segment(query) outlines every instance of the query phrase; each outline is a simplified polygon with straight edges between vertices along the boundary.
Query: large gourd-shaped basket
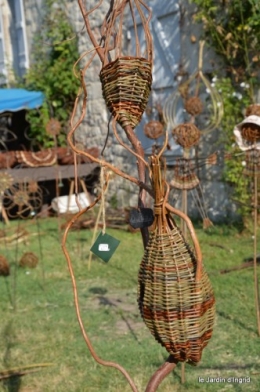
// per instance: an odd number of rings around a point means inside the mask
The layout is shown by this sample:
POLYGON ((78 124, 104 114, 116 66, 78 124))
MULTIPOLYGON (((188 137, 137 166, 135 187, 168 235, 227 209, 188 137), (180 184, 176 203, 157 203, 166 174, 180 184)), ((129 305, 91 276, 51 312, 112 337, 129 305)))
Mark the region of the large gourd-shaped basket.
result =
POLYGON ((168 186, 162 177, 161 170, 161 163, 158 156, 153 155, 151 159, 152 180, 155 196, 154 212, 155 218, 154 225, 150 233, 149 241, 144 254, 140 267, 138 279, 138 299, 140 311, 145 323, 156 340, 173 356, 176 361, 185 361, 191 364, 196 364, 200 361, 203 349, 207 344, 212 335, 215 310, 215 301, 212 287, 207 274, 203 266, 200 248, 191 222, 186 215, 168 205, 167 200, 168 186), (187 243, 172 217, 172 212, 184 218, 189 229, 194 246, 194 251, 187 243))
POLYGON ((118 0, 108 14, 102 26, 101 32, 103 38, 104 56, 104 60, 100 75, 103 95, 108 109, 124 130, 129 125, 133 130, 139 123, 143 113, 147 105, 151 89, 152 79, 152 40, 148 24, 151 17, 151 12, 147 6, 139 0, 118 0), (133 26, 131 39, 132 47, 125 53, 123 21, 126 18, 132 17, 133 26), (143 29, 144 44, 141 51, 141 46, 137 32, 137 25, 139 30, 143 29))

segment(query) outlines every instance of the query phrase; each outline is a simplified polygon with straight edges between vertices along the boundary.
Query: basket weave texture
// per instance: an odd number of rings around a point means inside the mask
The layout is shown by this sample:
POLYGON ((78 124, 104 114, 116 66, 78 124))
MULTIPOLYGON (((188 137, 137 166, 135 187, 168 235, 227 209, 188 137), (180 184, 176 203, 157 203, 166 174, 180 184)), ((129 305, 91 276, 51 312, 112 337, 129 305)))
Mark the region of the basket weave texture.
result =
POLYGON ((105 100, 107 107, 115 118, 117 115, 117 120, 124 130, 129 124, 134 129, 139 123, 143 113, 147 105, 151 89, 152 79, 152 66, 151 62, 143 58, 129 57, 120 57, 103 67, 100 73, 100 78, 102 85, 103 96, 105 100))
POLYGON ((185 189, 187 190, 195 188, 199 183, 199 179, 196 174, 195 171, 194 165, 190 162, 190 160, 183 158, 179 158, 177 159, 176 160, 176 165, 175 165, 173 178, 170 183, 171 186, 178 189, 185 189))
POLYGON ((260 141, 260 126, 256 124, 250 123, 246 123, 242 126, 241 135, 242 133, 242 138, 251 143, 258 142, 260 141))
POLYGON ((186 361, 192 364, 196 364, 200 361, 203 349, 207 344, 212 335, 215 310, 215 300, 211 284, 205 270, 182 235, 170 214, 164 206, 162 189, 158 188, 158 182, 160 175, 159 164, 151 170, 155 176, 155 206, 154 210, 155 218, 155 225, 150 234, 148 245, 145 251, 140 267, 138 279, 138 299, 140 311, 145 323, 156 340, 178 361, 186 361), (153 172, 156 168, 157 173, 153 172))
POLYGON ((200 136, 200 132, 199 130, 194 124, 190 123, 182 123, 184 124, 180 124, 173 129, 172 134, 177 144, 181 145, 184 148, 190 148, 194 146, 199 142, 200 136))
POLYGON ((250 176, 252 177, 256 175, 258 177, 260 177, 260 151, 256 149, 253 149, 246 152, 246 157, 245 162, 246 160, 246 165, 244 171, 243 170, 244 175, 250 176))

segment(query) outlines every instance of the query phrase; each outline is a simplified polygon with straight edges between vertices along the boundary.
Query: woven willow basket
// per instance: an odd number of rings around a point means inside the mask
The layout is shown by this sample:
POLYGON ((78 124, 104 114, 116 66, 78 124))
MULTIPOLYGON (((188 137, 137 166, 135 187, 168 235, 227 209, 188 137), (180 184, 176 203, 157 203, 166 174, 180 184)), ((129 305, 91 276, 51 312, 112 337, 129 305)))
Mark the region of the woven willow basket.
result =
POLYGON ((101 69, 100 78, 102 85, 103 96, 105 100, 107 107, 115 118, 117 115, 117 120, 124 129, 129 125, 134 129, 139 123, 143 113, 147 105, 151 89, 152 79, 152 66, 151 62, 143 58, 127 57, 120 57, 108 64, 101 69))
POLYGON ((183 158, 177 158, 176 160, 176 164, 174 170, 173 178, 170 183, 171 186, 178 189, 185 190, 189 190, 194 188, 198 185, 200 181, 195 172, 194 164, 190 162, 190 160, 183 158))
POLYGON ((161 177, 159 160, 153 155, 152 160, 153 183, 155 194, 155 205, 154 209, 155 219, 154 227, 150 232, 150 238, 141 263, 138 278, 138 299, 140 311, 145 323, 156 340, 178 361, 186 361, 192 364, 196 364, 200 361, 203 349, 207 344, 212 334, 215 310, 215 300, 211 284, 202 264, 200 249, 190 221, 189 227, 195 248, 195 252, 190 248, 174 221, 166 204, 166 198, 163 190, 164 186, 161 177))

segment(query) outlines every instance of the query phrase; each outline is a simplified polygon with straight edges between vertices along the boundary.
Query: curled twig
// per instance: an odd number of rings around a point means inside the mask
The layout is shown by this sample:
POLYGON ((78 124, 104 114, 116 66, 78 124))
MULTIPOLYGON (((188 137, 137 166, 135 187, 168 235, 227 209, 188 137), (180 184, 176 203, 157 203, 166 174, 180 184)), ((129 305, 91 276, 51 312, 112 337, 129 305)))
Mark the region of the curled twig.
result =
POLYGON ((81 315, 79 304, 78 292, 77 287, 76 280, 73 269, 69 252, 66 246, 68 234, 71 228, 76 221, 85 213, 96 205, 101 198, 101 193, 92 204, 88 207, 80 211, 71 219, 67 225, 63 236, 62 243, 62 248, 67 261, 68 267, 70 274, 72 282, 75 306, 77 317, 83 337, 91 354, 95 361, 101 365, 108 367, 112 367, 118 369, 124 376, 127 380, 133 392, 138 392, 136 387, 133 381, 125 369, 120 365, 114 362, 104 360, 97 355, 85 330, 83 322, 81 315))

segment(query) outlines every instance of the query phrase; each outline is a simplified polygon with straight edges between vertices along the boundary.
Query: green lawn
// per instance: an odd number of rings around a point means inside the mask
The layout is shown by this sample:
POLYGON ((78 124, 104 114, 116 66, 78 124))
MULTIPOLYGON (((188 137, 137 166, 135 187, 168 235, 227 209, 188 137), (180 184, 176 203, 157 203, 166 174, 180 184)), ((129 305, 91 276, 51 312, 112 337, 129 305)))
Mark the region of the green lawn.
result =
MULTIPOLYGON (((131 391, 124 378, 117 370, 100 366, 93 360, 82 336, 76 316, 70 275, 61 246, 57 219, 38 220, 39 224, 21 222, 31 234, 27 243, 8 245, 1 241, 1 254, 6 256, 11 266, 11 274, 8 278, 0 277, 0 373, 7 369, 24 368, 40 364, 45 365, 21 377, 13 377, 0 382, 0 391, 29 392, 124 392, 131 391), (18 267, 18 260, 25 251, 35 252, 39 258, 39 264, 34 270, 18 267)), ((184 391, 260 391, 260 338, 257 334, 253 281, 253 269, 249 268, 220 275, 219 270, 241 264, 244 258, 253 255, 253 240, 250 231, 239 233, 234 227, 218 226, 205 233, 199 226, 197 232, 202 248, 204 263, 211 279, 215 291, 217 306, 216 322, 213 337, 204 351, 202 360, 197 367, 186 366, 186 382, 181 385, 179 364, 160 386, 157 392, 184 391), (218 377, 225 378, 227 382, 215 383, 200 383, 199 378, 218 377), (228 382, 231 377, 241 378, 250 377, 250 383, 228 382)), ((70 233, 67 244, 72 260, 77 283, 81 313, 86 330, 97 353, 103 359, 117 362, 124 366, 135 382, 140 392, 144 392, 149 378, 168 356, 167 352, 157 344, 144 324, 139 314, 136 298, 138 268, 143 254, 141 235, 109 229, 106 231, 121 241, 116 252, 107 264, 94 257, 89 270, 88 265, 89 250, 93 231, 85 230, 70 233)), ((12 222, 13 231, 17 226, 17 222, 12 222)))

